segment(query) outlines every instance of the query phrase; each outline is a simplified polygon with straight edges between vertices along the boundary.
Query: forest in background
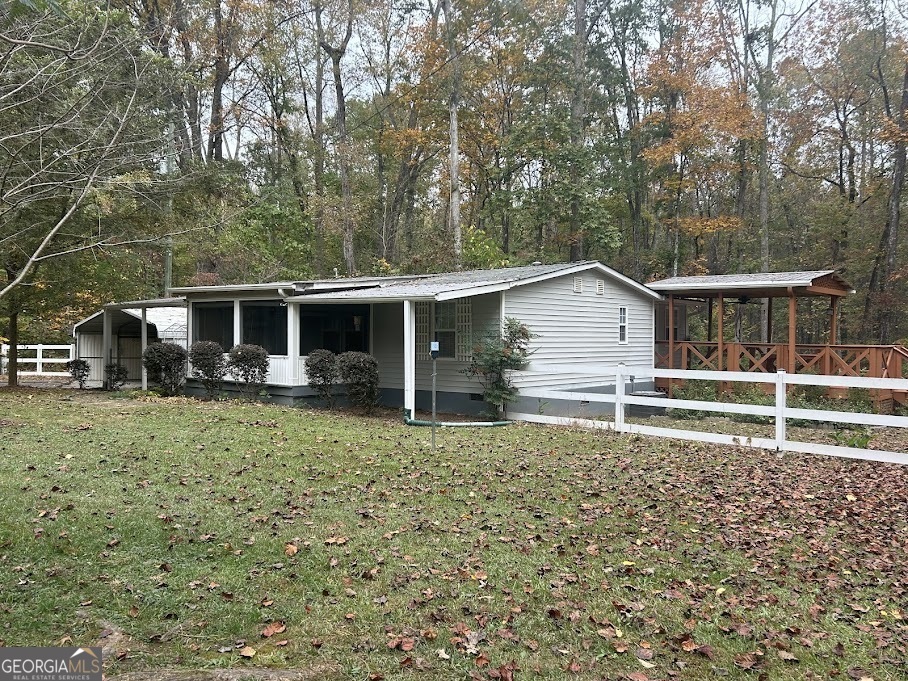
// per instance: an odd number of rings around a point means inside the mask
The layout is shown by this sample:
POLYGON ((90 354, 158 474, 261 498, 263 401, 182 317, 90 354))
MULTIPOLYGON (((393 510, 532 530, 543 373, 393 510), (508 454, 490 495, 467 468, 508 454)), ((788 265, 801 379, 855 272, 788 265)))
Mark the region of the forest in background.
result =
MULTIPOLYGON (((231 283, 369 274, 413 273, 595 258, 643 282, 666 276, 834 268, 858 291, 843 303, 840 343, 890 343, 908 337, 908 268, 901 212, 908 136, 908 14, 893 0, 110 0, 11 0, 0 11, 0 335, 28 343, 64 339, 73 323, 108 302, 160 296, 172 253, 172 285, 231 283)), ((826 300, 799 308, 799 341, 822 342, 828 319, 826 300)), ((759 340, 764 321, 759 305, 730 306, 746 339, 759 340)))

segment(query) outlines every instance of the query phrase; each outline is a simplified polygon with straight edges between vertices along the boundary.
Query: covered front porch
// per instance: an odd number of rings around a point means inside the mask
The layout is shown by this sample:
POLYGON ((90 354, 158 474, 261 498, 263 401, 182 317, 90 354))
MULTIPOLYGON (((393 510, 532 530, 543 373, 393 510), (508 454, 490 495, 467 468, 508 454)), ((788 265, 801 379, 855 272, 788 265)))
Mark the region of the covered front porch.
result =
MULTIPOLYGON (((908 369, 908 350, 900 345, 838 344, 838 330, 841 299, 853 292, 853 288, 833 271, 820 271, 772 273, 671 278, 647 284, 667 298, 662 316, 665 326, 657 326, 654 353, 655 368, 766 373, 782 370, 786 372, 876 378, 904 378, 908 369), (741 338, 740 329, 727 324, 729 312, 732 307, 765 300, 768 307, 768 342, 751 342, 741 338), (806 299, 814 301, 828 300, 826 328, 820 333, 822 342, 799 342, 799 302, 806 299), (690 318, 698 314, 705 317, 705 339, 690 338, 690 318), (773 306, 785 305, 785 324, 781 328, 773 329, 773 306)), ((905 402, 907 396, 887 391, 875 391, 875 401, 905 402)), ((670 380, 661 378, 659 388, 668 389, 670 380)))

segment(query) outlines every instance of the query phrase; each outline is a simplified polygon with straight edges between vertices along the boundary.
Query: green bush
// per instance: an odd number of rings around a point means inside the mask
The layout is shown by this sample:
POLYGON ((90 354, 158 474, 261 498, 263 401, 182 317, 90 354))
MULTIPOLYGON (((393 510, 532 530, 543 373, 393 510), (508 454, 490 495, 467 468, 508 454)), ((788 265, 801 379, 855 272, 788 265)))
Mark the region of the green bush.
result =
POLYGON ((127 368, 117 363, 110 363, 105 366, 105 372, 107 388, 114 391, 118 390, 128 381, 128 372, 127 368))
POLYGON ((504 328, 501 333, 495 332, 486 335, 473 347, 473 358, 469 367, 463 370, 466 375, 478 377, 483 389, 483 396, 496 418, 503 418, 506 414, 507 405, 516 400, 519 390, 513 386, 511 375, 513 371, 525 368, 529 362, 529 343, 534 336, 527 327, 516 319, 509 317, 505 319, 504 328))
POLYGON ((260 393, 267 381, 269 365, 269 358, 267 350, 261 346, 253 344, 241 344, 233 347, 229 352, 226 366, 230 374, 237 382, 240 392, 248 399, 253 399, 260 393))
MULTIPOLYGON (((687 381, 685 386, 673 385, 671 395, 672 399, 681 399, 714 402, 718 401, 718 384, 714 381, 687 381)), ((681 420, 694 420, 718 414, 717 412, 711 412, 673 408, 668 408, 665 413, 670 417, 681 420)))
POLYGON ((181 346, 171 343, 157 342, 147 346, 143 354, 143 364, 148 374, 149 379, 158 384, 164 396, 170 396, 178 394, 182 387, 186 374, 187 351, 181 346))
POLYGON ((332 388, 338 382, 337 358, 331 351, 324 349, 318 349, 309 353, 305 361, 305 368, 308 384, 325 403, 329 408, 334 406, 334 401, 332 388))
POLYGON ((220 391, 224 379, 227 373, 227 361, 224 355, 224 350, 216 341, 199 341, 190 346, 189 357, 192 367, 192 376, 201 382, 209 399, 213 399, 220 391))
POLYGON ((77 381, 80 389, 84 389, 86 385, 91 368, 89 362, 83 359, 74 359, 66 362, 64 366, 71 376, 73 380, 77 381))
POLYGON ((340 380, 346 385, 348 397, 351 403, 362 408, 367 412, 373 411, 378 404, 379 388, 379 375, 377 362, 373 356, 367 353, 359 352, 345 352, 337 357, 337 367, 340 380))

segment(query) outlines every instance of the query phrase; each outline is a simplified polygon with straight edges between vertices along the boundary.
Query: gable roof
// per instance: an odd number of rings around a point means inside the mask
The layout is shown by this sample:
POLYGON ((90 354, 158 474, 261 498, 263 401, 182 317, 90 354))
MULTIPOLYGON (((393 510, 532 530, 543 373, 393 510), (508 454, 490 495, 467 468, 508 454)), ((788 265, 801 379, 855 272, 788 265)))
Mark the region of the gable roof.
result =
POLYGON ((502 291, 544 280, 590 270, 595 270, 650 298, 661 299, 660 295, 643 285, 596 261, 542 265, 534 265, 486 270, 475 270, 404 277, 363 278, 344 280, 329 280, 297 284, 298 295, 287 299, 292 302, 390 302, 406 300, 430 300, 443 301, 502 291))
MULTIPOLYGON (((165 335, 174 335, 181 331, 185 335, 187 320, 187 311, 185 307, 173 306, 175 307, 147 307, 146 312, 146 319, 150 333, 156 333, 159 337, 165 335)), ((73 328, 73 336, 78 332, 85 333, 103 333, 103 309, 75 324, 73 328)), ((114 308, 110 310, 113 328, 117 328, 125 324, 133 322, 141 322, 141 309, 125 308, 114 308)))
POLYGON ((665 294, 684 295, 750 295, 754 297, 770 297, 788 295, 788 288, 797 289, 800 295, 844 295, 854 292, 853 288, 833 270, 779 272, 678 277, 669 278, 649 283, 647 287, 665 294))

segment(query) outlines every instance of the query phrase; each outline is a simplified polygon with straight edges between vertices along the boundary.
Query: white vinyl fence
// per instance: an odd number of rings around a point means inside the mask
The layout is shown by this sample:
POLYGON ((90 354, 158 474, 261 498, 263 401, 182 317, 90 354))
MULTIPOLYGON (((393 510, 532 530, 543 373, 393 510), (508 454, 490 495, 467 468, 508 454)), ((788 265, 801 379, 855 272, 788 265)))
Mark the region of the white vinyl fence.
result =
MULTIPOLYGON (((69 376, 68 372, 63 365, 74 357, 74 345, 56 345, 38 344, 36 345, 18 345, 18 374, 24 376, 69 376)), ((0 374, 5 374, 7 370, 10 346, 4 343, 0 348, 0 374)))
MULTIPOLYGON (((620 432, 781 451, 808 453, 903 464, 908 464, 908 452, 879 450, 788 440, 785 420, 792 419, 901 428, 908 428, 908 417, 887 415, 793 408, 787 406, 787 385, 804 385, 908 391, 908 379, 891 379, 793 374, 779 371, 775 374, 759 374, 743 372, 647 369, 643 370, 634 369, 634 379, 644 377, 731 382, 774 383, 776 403, 772 406, 626 395, 626 382, 628 377, 620 367, 614 375, 615 394, 606 394, 537 389, 521 389, 520 396, 548 399, 607 403, 615 405, 614 421, 595 420, 524 413, 509 413, 509 417, 515 420, 606 429, 620 432), (634 405, 773 417, 775 421, 775 437, 765 438, 686 430, 628 423, 624 420, 627 405, 634 405)), ((613 376, 603 377, 603 384, 611 384, 613 376)))

